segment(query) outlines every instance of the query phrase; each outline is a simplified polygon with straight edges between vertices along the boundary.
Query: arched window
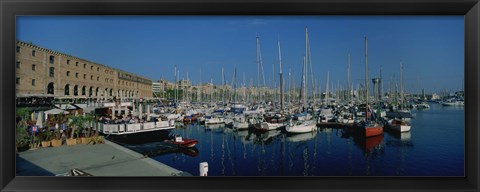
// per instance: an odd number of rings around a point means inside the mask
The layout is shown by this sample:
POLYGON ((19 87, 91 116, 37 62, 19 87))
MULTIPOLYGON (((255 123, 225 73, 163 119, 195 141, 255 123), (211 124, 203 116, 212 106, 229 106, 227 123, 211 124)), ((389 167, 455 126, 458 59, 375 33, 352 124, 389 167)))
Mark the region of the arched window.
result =
POLYGON ((97 87, 95 92, 95 96, 98 96, 99 88, 100 87, 97 87))
POLYGON ((66 84, 64 90, 64 94, 67 95, 71 95, 69 94, 70 88, 69 86, 71 85, 67 84, 66 84))
POLYGON ((67 71, 66 74, 67 77, 71 76, 70 75, 70 71, 67 71))
POLYGON ((75 85, 74 88, 74 96, 78 96, 78 85, 75 85))
POLYGON ((90 98, 93 94, 93 87, 90 87, 89 90, 89 96, 90 98))
POLYGON ((54 83, 52 82, 50 82, 47 87, 47 94, 54 94, 54 83))
POLYGON ((82 95, 86 95, 86 86, 83 86, 82 89, 82 95))
POLYGON ((109 96, 113 96, 113 89, 111 88, 109 92, 109 96))

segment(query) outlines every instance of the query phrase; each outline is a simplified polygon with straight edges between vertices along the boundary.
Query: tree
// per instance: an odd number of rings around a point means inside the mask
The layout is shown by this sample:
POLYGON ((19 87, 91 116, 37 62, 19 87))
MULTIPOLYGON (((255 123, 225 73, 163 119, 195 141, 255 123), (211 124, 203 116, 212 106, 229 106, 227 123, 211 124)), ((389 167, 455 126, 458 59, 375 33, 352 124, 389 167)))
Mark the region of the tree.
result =
POLYGON ((28 146, 30 140, 29 135, 27 131, 28 126, 27 122, 30 114, 30 110, 27 108, 20 108, 16 110, 17 116, 16 135, 15 139, 16 143, 16 150, 18 153, 18 148, 22 148, 23 147, 28 146))
POLYGON ((70 121, 69 125, 72 126, 72 132, 70 136, 71 139, 73 139, 75 133, 77 136, 78 139, 79 137, 80 132, 84 129, 85 123, 86 122, 84 117, 82 116, 71 116, 69 120, 71 120, 70 121))

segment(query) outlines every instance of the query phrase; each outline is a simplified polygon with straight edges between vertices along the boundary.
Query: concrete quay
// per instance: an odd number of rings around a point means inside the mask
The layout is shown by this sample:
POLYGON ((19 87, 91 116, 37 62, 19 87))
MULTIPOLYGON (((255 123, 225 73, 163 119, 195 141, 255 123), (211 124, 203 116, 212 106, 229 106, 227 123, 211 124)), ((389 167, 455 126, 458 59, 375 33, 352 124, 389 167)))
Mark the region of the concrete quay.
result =
POLYGON ((79 144, 71 146, 64 145, 60 147, 39 148, 18 153, 16 157, 16 172, 17 176, 55 176, 64 175, 74 168, 82 170, 95 176, 190 176, 192 174, 178 170, 154 160, 136 152, 109 141, 106 139, 104 144, 87 145, 79 144))

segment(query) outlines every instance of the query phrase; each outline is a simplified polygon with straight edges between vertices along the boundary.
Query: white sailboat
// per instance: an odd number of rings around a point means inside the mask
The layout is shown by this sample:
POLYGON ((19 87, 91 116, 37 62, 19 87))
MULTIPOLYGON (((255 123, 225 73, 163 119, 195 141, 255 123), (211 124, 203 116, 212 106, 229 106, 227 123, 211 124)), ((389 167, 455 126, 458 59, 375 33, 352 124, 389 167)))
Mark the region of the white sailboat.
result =
MULTIPOLYGON (((304 113, 305 115, 305 119, 294 122, 291 120, 286 126, 286 131, 290 133, 303 133, 312 132, 317 130, 316 121, 313 119, 309 119, 308 116, 309 115, 306 111, 307 107, 307 98, 308 94, 307 90, 308 87, 306 83, 307 79, 307 64, 306 60, 307 56, 304 57, 303 70, 302 86, 303 92, 303 108, 305 109, 304 113)), ((308 30, 306 27, 306 54, 309 54, 308 48, 308 30)))
POLYGON ((330 122, 334 117, 333 110, 330 108, 322 108, 320 111, 319 116, 317 121, 319 122, 317 123, 323 123, 330 122))
POLYGON ((233 121, 233 128, 236 130, 248 129, 249 128, 249 124, 245 116, 245 115, 241 114, 243 115, 240 115, 234 116, 233 121))

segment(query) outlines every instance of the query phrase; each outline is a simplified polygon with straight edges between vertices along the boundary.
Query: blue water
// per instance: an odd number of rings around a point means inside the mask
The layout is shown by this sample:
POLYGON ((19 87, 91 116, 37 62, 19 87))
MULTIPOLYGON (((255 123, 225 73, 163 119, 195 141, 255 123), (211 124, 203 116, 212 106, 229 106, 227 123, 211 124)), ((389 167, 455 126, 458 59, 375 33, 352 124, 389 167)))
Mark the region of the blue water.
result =
MULTIPOLYGON (((362 140, 353 136, 344 135, 341 130, 329 128, 320 129, 314 133, 292 135, 282 132, 271 131, 261 135, 250 131, 242 131, 236 132, 229 128, 206 129, 203 125, 190 125, 172 130, 170 134, 179 134, 186 138, 193 138, 199 141, 196 147, 196 155, 182 151, 177 151, 154 155, 150 157, 160 162, 195 175, 199 175, 199 163, 208 161, 209 167, 208 176, 464 176, 464 108, 444 107, 438 104, 431 104, 431 108, 426 110, 412 110, 417 117, 411 121, 412 128, 410 132, 399 134, 384 132, 382 136, 362 140)), ((160 146, 151 144, 151 151, 160 146)), ((134 145, 130 145, 130 149, 137 150, 134 145)))

